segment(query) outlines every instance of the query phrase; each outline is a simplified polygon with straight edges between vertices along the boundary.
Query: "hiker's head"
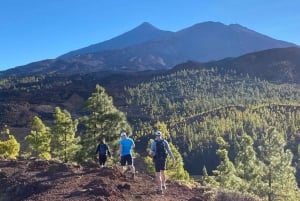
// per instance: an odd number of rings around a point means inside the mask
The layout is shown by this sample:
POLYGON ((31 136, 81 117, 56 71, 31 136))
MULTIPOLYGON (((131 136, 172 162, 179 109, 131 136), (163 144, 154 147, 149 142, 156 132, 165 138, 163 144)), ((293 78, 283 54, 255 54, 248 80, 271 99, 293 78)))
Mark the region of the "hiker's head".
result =
POLYGON ((100 137, 99 139, 99 143, 103 143, 104 145, 105 141, 105 137, 100 137))
POLYGON ((126 132, 121 132, 120 137, 122 138, 126 138, 127 134, 126 136, 126 132))
POLYGON ((155 130, 155 137, 161 137, 162 134, 161 131, 157 130, 156 132, 155 130))

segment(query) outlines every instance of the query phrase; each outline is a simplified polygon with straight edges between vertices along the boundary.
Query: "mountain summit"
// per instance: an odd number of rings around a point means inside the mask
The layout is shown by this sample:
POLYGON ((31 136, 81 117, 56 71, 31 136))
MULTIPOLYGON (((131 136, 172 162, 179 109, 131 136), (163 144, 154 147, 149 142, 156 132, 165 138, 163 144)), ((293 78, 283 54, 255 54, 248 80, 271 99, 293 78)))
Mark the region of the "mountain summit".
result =
POLYGON ((86 54, 99 52, 105 50, 111 50, 124 48, 141 43, 161 38, 172 33, 172 32, 160 30, 151 24, 147 22, 144 22, 135 28, 127 32, 109 40, 95 44, 91 45, 87 47, 72 51, 61 56, 58 58, 66 58, 74 56, 86 54))
POLYGON ((247 28, 237 24, 225 25, 219 22, 204 22, 192 26, 177 32, 174 37, 178 39, 174 45, 180 52, 181 57, 196 61, 205 62, 209 61, 222 59, 228 57, 235 57, 240 56, 244 54, 268 49, 285 47, 294 46, 294 44, 289 43, 277 40, 251 30, 247 28))
POLYGON ((148 70, 164 70, 169 69, 178 64, 190 60, 201 62, 205 62, 214 61, 229 57, 237 57, 245 54, 269 49, 296 46, 295 44, 274 39, 237 24, 225 25, 219 22, 209 22, 199 23, 176 32, 164 31, 158 29, 146 22, 127 32, 109 40, 67 53, 54 60, 48 60, 37 62, 5 71, 0 74, 0 76, 13 75, 44 74, 54 73, 65 74, 87 73, 101 71, 127 71, 132 72, 148 70))

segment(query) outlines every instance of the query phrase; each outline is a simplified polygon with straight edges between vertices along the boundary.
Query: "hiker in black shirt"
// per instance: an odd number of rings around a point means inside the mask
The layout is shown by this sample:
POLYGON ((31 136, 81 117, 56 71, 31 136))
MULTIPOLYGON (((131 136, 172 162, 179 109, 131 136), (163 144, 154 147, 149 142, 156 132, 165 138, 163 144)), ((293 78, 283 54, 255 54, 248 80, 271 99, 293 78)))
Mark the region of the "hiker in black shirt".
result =
POLYGON ((96 154, 99 154, 99 163, 101 167, 104 167, 107 159, 107 155, 109 157, 111 157, 111 153, 110 153, 108 145, 105 142, 105 138, 103 137, 99 139, 99 143, 96 150, 96 154))
POLYGON ((151 145, 150 149, 150 153, 154 160, 156 175, 157 182, 159 186, 158 191, 158 193, 163 193, 163 190, 166 190, 166 177, 165 173, 166 167, 166 163, 167 155, 170 155, 174 164, 174 160, 175 162, 174 156, 171 150, 167 141, 161 137, 161 131, 156 131, 155 134, 155 139, 151 145))

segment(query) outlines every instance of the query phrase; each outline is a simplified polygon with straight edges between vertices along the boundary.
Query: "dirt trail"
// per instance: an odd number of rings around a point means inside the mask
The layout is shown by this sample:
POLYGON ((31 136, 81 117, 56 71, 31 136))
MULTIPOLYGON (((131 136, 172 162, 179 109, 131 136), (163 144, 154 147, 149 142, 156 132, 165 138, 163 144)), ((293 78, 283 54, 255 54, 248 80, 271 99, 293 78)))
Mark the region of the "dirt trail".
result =
POLYGON ((146 174, 141 174, 137 173, 133 181, 130 175, 122 175, 120 171, 115 167, 109 167, 101 168, 95 164, 88 164, 81 166, 74 164, 67 164, 51 161, 35 161, 23 160, 21 161, 0 161, 0 200, 3 201, 100 201, 104 200, 111 201, 135 201, 139 200, 172 201, 180 200, 199 201, 206 201, 203 195, 203 189, 199 187, 190 188, 184 185, 181 185, 176 182, 171 182, 167 183, 167 190, 163 196, 156 193, 156 187, 154 178, 146 174))

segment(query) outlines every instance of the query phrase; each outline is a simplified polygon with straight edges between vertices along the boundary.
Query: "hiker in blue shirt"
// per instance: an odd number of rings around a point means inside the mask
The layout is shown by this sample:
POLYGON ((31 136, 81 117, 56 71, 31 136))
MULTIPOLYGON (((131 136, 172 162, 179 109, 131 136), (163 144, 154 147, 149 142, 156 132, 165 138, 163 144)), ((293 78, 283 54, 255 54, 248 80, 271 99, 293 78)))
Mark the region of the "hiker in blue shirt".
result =
POLYGON ((155 132, 155 139, 151 145, 150 150, 150 155, 153 157, 154 161, 157 182, 159 187, 157 191, 157 193, 163 194, 163 190, 166 190, 166 177, 165 173, 166 167, 167 155, 170 155, 174 164, 175 160, 175 159, 167 141, 161 137, 162 133, 159 130, 155 132))
POLYGON ((120 155, 121 159, 120 161, 122 168, 122 173, 125 173, 125 168, 126 164, 127 164, 132 174, 132 178, 134 179, 135 172, 135 168, 133 164, 132 151, 132 150, 135 146, 133 139, 129 138, 125 132, 122 132, 120 135, 121 138, 120 143, 120 155))
POLYGON ((111 157, 111 153, 110 153, 108 145, 105 142, 105 138, 103 137, 99 139, 99 143, 96 150, 96 155, 99 154, 99 163, 101 167, 104 167, 107 159, 107 156, 111 157))

